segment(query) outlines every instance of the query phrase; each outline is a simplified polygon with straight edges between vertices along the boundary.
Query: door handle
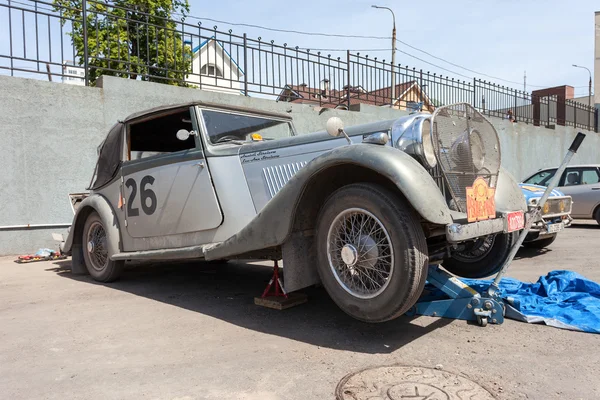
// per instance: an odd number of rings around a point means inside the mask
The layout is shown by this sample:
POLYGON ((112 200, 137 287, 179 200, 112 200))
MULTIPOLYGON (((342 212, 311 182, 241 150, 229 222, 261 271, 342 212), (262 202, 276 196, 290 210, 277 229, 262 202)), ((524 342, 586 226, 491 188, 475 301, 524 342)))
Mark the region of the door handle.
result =
POLYGON ((594 187, 590 190, 600 190, 600 187, 594 187))
POLYGON ((204 166, 205 166, 203 161, 200 161, 192 165, 200 168, 204 168, 204 166))

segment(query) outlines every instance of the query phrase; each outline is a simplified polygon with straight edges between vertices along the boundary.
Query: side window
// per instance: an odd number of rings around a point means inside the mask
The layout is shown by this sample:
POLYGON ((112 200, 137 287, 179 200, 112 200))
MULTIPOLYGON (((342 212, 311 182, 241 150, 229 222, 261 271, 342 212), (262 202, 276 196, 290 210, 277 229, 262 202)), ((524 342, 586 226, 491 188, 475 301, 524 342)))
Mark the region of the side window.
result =
POLYGON ((183 129, 190 131, 193 129, 189 109, 180 110, 167 114, 159 115, 154 118, 149 119, 136 123, 131 123, 128 127, 128 160, 135 160, 192 149, 196 147, 194 136, 190 135, 186 140, 179 140, 176 135, 178 130, 183 129))
POLYGON ((565 171, 565 173, 563 177, 564 182, 563 186, 569 186, 580 185, 581 183, 581 173, 580 171, 575 169, 570 168, 565 171))
POLYGON ((556 169, 551 169, 553 170, 549 170, 541 171, 531 177, 525 181, 525 183, 546 186, 550 180, 551 180, 554 175, 556 171, 556 169))
POLYGON ((217 144, 229 142, 244 142, 254 140, 252 134, 258 134, 264 140, 274 140, 293 136, 291 125, 288 121, 265 117, 242 115, 224 112, 209 110, 202 110, 202 114, 205 122, 206 128, 211 144, 217 144))
POLYGON ((586 185, 587 184, 595 184, 600 182, 600 178, 598 173, 598 169, 594 168, 585 168, 587 169, 582 169, 582 184, 586 185))

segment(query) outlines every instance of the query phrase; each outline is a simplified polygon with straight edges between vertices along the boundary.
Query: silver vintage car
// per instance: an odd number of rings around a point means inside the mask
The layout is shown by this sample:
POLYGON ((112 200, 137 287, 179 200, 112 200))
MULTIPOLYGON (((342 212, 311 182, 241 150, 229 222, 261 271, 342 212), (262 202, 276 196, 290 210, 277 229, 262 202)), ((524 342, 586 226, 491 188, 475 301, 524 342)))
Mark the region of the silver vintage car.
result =
POLYGON ((459 276, 480 277, 495 273, 506 258, 517 231, 522 229, 527 205, 516 181, 501 167, 498 135, 490 122, 467 103, 438 108, 433 115, 422 113, 343 129, 338 118, 329 119, 327 131, 297 135, 290 116, 251 109, 197 102, 158 108, 135 114, 114 125, 99 148, 99 157, 87 196, 77 205, 69 235, 62 250, 71 255, 74 273, 89 273, 96 280, 107 282, 118 279, 126 260, 202 259, 207 260, 250 259, 283 260, 284 285, 288 293, 321 282, 339 307, 354 318, 372 323, 390 320, 406 312, 416 302, 424 287, 429 263, 441 264, 459 276))

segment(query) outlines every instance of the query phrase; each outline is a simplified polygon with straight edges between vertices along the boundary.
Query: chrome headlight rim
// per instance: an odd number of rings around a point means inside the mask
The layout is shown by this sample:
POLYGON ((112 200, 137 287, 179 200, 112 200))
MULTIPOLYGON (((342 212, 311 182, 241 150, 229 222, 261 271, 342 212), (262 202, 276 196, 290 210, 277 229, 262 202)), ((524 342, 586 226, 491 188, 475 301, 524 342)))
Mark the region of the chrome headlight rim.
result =
POLYGON ((437 165, 437 158, 435 150, 432 139, 432 129, 431 120, 428 118, 424 118, 421 122, 420 126, 421 136, 421 140, 420 142, 421 146, 422 158, 425 164, 431 169, 435 168, 437 165))

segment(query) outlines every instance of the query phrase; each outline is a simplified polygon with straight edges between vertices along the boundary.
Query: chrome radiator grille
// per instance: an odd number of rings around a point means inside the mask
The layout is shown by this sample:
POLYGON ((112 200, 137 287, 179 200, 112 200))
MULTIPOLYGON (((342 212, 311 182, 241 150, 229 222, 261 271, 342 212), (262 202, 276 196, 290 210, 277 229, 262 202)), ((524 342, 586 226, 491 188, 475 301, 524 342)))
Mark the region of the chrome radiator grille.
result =
POLYGON ((484 179, 490 187, 495 187, 500 166, 500 147, 498 137, 493 125, 471 106, 467 104, 462 103, 438 108, 432 118, 432 140, 439 168, 446 181, 449 190, 457 209, 462 212, 466 212, 466 188, 471 186, 477 177, 484 179))

